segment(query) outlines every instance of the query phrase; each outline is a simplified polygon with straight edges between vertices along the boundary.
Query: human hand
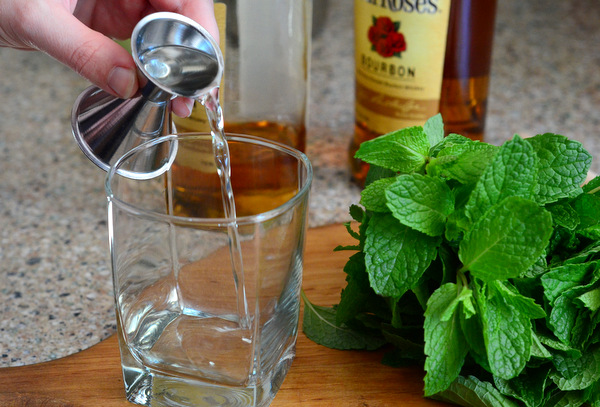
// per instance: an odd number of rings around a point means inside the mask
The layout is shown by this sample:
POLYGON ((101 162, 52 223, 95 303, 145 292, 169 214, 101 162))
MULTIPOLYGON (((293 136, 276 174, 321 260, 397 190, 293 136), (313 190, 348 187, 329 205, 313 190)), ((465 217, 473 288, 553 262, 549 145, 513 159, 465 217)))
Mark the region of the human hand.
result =
MULTIPOLYGON (((134 96, 139 87, 135 64, 130 54, 111 39, 128 39, 136 23, 146 15, 159 11, 167 11, 179 13, 193 19, 205 28, 218 40, 218 28, 215 20, 212 0, 1 0, 0 5, 0 46, 28 50, 41 50, 66 65, 102 89, 120 98, 128 98, 134 96)), ((176 98, 172 105, 173 113, 186 118, 190 113, 194 101, 184 98, 176 98)))

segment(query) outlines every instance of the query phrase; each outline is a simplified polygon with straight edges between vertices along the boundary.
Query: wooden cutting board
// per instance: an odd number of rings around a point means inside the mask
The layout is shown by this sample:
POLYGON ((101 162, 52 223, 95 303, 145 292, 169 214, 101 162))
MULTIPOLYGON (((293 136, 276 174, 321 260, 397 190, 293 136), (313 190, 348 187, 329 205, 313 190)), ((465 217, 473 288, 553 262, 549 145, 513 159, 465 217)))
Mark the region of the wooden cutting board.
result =
MULTIPOLYGON (((336 407, 355 406, 366 407, 395 406, 442 406, 446 404, 422 398, 423 372, 416 368, 392 368, 379 364, 383 352, 349 351, 338 351, 319 346, 311 341, 301 332, 298 338, 296 358, 272 405, 274 407, 336 407)), ((110 407, 133 406, 125 400, 116 335, 106 340, 84 351, 58 360, 32 365, 0 369, 0 407, 80 407, 87 406, 110 407)), ((342 269, 351 252, 333 252, 334 246, 355 243, 340 224, 308 230, 306 246, 303 287, 308 298, 317 305, 329 306, 338 302, 341 289, 345 286, 345 276, 342 269)))

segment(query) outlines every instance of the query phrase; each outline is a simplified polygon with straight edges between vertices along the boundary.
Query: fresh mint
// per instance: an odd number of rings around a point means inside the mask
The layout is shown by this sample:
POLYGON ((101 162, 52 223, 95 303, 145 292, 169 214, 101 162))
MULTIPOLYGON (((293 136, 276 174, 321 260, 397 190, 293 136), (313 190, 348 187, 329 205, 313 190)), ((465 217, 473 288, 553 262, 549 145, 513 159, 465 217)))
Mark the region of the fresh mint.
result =
POLYGON ((369 163, 394 171, 409 173, 410 172, 422 170, 426 163, 430 146, 429 140, 423 131, 422 127, 415 126, 384 135, 378 138, 378 144, 372 144, 364 143, 360 148, 360 158, 369 163))
POLYGON ((336 307, 323 307, 312 304, 304 294, 304 333, 315 342, 337 349, 374 349, 386 345, 389 350, 382 361, 395 367, 417 362, 426 370, 423 395, 465 406, 509 407, 576 406, 587 404, 600 407, 600 177, 585 184, 592 158, 579 142, 549 132, 525 139, 516 135, 499 147, 454 134, 445 137, 442 116, 436 115, 420 126, 399 130, 362 144, 355 156, 371 165, 359 205, 349 207, 353 221, 345 226, 357 243, 335 249, 353 251, 344 269, 347 284, 336 307))
POLYGON ((444 231, 444 227, 447 217, 454 211, 454 198, 450 189, 441 179, 414 173, 416 174, 405 174, 395 177, 393 183, 387 186, 384 193, 386 203, 393 216, 406 226, 431 236, 440 236, 444 231))
POLYGON ((463 264, 463 268, 470 271, 473 276, 485 281, 504 280, 517 277, 530 268, 541 255, 548 244, 552 228, 552 221, 550 213, 533 202, 516 196, 510 196, 489 208, 467 232, 459 244, 458 256, 463 264))
POLYGON ((366 268, 371 286, 376 293, 383 296, 398 298, 417 284, 437 254, 437 248, 441 240, 441 238, 431 237, 400 223, 390 214, 383 214, 375 213, 370 220, 366 231, 367 235, 364 248, 366 268))
MULTIPOLYGON (((425 363, 427 374, 425 378, 425 394, 434 394, 444 390, 458 377, 468 351, 467 343, 460 328, 461 301, 457 301, 457 294, 459 290, 456 284, 447 283, 434 292, 429 299, 425 313, 424 329, 425 337, 424 351, 427 356, 425 363)), ((471 301, 467 296, 466 301, 471 301)))

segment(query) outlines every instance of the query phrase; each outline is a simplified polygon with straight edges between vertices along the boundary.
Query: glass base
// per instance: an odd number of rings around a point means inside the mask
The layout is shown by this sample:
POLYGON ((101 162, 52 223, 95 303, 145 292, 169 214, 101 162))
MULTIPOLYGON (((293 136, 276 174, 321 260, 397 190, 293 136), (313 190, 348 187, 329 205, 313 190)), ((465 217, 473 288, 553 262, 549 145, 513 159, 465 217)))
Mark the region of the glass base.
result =
POLYGON ((286 351, 275 368, 271 373, 260 378, 257 385, 239 386, 228 386, 220 384, 200 381, 196 378, 188 376, 177 376, 145 367, 139 363, 121 342, 122 338, 120 338, 122 366, 126 397, 128 401, 140 405, 152 407, 266 407, 270 405, 281 385, 290 367, 295 355, 295 344, 286 351))
POLYGON ((264 397, 264 392, 260 389, 255 387, 239 388, 232 388, 216 385, 203 383, 195 380, 168 376, 159 372, 145 371, 136 371, 124 368, 127 401, 146 406, 187 406, 208 406, 268 406, 273 397, 264 397))

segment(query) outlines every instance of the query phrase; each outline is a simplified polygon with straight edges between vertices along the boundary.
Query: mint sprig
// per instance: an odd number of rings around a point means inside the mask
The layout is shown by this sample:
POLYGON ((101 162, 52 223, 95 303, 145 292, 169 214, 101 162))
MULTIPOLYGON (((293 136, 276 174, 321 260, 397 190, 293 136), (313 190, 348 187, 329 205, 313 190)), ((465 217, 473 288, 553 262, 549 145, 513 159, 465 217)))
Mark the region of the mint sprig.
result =
POLYGON ((358 243, 335 249, 355 251, 344 269, 347 283, 338 305, 330 308, 314 306, 305 296, 304 332, 314 341, 338 349, 372 349, 386 345, 390 349, 382 361, 387 364, 421 363, 426 372, 423 395, 467 406, 578 406, 585 403, 600 406, 600 177, 583 186, 592 158, 579 142, 549 132, 525 139, 517 135, 499 147, 454 134, 445 137, 440 114, 423 124, 393 132, 362 144, 355 156, 372 165, 359 204, 350 206, 353 222, 345 226, 358 243))

